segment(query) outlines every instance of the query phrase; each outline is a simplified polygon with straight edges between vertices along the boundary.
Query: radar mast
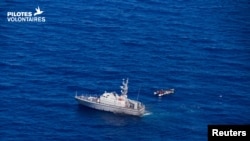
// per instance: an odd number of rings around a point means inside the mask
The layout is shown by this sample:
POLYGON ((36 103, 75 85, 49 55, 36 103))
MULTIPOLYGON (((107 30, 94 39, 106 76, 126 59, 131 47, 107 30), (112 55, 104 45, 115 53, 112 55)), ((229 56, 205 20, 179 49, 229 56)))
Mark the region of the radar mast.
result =
POLYGON ((127 97, 128 87, 128 77, 125 82, 125 79, 123 79, 122 86, 120 86, 121 90, 121 95, 127 97))

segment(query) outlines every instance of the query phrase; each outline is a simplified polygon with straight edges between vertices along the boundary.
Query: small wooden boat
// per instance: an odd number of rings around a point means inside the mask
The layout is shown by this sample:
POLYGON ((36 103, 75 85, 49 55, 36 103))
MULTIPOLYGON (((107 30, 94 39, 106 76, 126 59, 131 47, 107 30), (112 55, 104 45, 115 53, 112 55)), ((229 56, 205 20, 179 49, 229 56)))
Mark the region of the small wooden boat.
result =
POLYGON ((169 89, 165 90, 161 89, 163 90, 158 90, 154 92, 154 95, 158 95, 160 97, 164 95, 174 94, 172 93, 174 93, 174 89, 169 89))

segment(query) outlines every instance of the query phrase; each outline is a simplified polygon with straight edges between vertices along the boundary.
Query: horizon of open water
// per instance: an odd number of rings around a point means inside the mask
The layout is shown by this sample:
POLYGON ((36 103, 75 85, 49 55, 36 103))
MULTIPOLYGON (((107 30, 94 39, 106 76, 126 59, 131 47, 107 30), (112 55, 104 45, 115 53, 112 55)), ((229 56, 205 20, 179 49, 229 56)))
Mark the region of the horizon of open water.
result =
POLYGON ((135 0, 117 1, 108 0, 92 1, 79 0, 71 1, 50 1, 46 0, 32 1, 19 1, 15 0, 1 2, 0 7, 0 57, 0 89, 1 93, 0 98, 0 140, 95 140, 143 140, 147 141, 156 140, 171 141, 184 140, 188 141, 201 140, 207 140, 207 124, 250 124, 250 119, 250 87, 250 63, 250 40, 249 36, 250 28, 249 1, 245 0, 234 1, 228 0, 218 1, 214 0, 182 1, 135 0), (74 99, 75 92, 82 93, 101 94, 105 91, 119 91, 119 87, 123 78, 129 78, 129 91, 128 96, 133 99, 139 98, 146 106, 148 114, 140 118, 113 114, 89 109, 78 105, 74 99), (44 11, 43 15, 47 21, 43 23, 7 22, 7 12, 30 11, 34 12, 38 6, 44 11), (153 96, 153 91, 166 88, 175 88, 175 94, 160 98, 153 96))

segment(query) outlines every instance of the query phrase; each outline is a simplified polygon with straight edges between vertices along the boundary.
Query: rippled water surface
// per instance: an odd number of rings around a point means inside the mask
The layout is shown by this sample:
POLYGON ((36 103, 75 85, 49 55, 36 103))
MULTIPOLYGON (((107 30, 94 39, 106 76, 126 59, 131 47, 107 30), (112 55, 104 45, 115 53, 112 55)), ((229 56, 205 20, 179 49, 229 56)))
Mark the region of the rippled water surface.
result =
POLYGON ((172 141, 181 140, 207 140, 207 124, 249 124, 250 120, 250 87, 250 47, 250 17, 249 12, 250 4, 247 0, 235 1, 218 1, 214 0, 206 1, 179 1, 137 0, 115 1, 110 0, 88 1, 83 0, 67 1, 50 1, 46 0, 21 2, 16 0, 1 2, 0 7, 0 66, 1 70, 0 77, 0 100, 0 140, 122 140, 167 140, 172 141), (139 98, 146 106, 148 113, 140 118, 113 114, 89 109, 78 105, 74 99, 75 92, 82 93, 101 94, 105 91, 119 91, 122 78, 129 78, 129 97, 133 99, 139 98), (7 12, 30 11, 34 12, 38 5, 44 12, 41 16, 46 17, 46 22, 41 23, 33 22, 7 22, 7 12), (161 98, 155 97, 153 91, 166 88, 175 88, 175 93, 161 98))

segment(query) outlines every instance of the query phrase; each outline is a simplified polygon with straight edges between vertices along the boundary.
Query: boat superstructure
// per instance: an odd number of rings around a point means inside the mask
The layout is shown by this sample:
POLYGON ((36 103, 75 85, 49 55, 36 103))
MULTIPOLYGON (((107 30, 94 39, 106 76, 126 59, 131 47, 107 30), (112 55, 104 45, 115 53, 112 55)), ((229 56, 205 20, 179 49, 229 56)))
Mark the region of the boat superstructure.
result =
POLYGON ((111 112, 115 113, 131 115, 138 116, 142 116, 145 112, 145 106, 142 102, 135 100, 129 99, 127 95, 128 91, 128 79, 123 79, 122 86, 120 86, 121 90, 121 94, 120 95, 115 92, 106 92, 106 91, 100 96, 86 96, 82 95, 80 96, 76 95, 75 98, 78 102, 80 104, 94 109, 111 112))

